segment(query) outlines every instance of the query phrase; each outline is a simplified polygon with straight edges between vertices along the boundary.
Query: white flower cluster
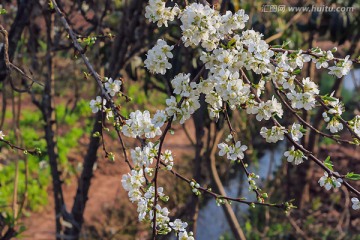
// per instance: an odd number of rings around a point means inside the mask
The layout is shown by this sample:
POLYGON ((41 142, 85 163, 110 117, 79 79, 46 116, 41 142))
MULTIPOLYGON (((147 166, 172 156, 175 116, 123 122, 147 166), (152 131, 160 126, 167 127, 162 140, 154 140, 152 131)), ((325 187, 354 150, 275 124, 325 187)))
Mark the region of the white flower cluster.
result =
POLYGON ((151 22, 157 23, 157 26, 160 27, 163 25, 168 28, 168 21, 173 21, 175 17, 179 14, 180 10, 176 5, 173 7, 165 7, 165 1, 163 0, 149 0, 149 4, 146 6, 145 11, 145 17, 151 22))
POLYGON ((301 150, 295 150, 295 148, 293 145, 290 150, 286 151, 284 154, 285 157, 287 157, 287 161, 290 162, 294 162, 295 165, 298 165, 302 163, 304 159, 306 160, 307 158, 301 150))
POLYGON ((314 108, 316 103, 315 95, 320 93, 319 92, 317 85, 308 78, 304 78, 302 81, 303 87, 303 92, 297 92, 296 90, 292 90, 286 95, 291 102, 291 106, 295 109, 301 109, 310 110, 314 108))
POLYGON ((190 85, 190 74, 185 74, 181 73, 177 75, 176 75, 173 80, 171 80, 172 87, 174 88, 174 93, 183 97, 190 97, 191 93, 193 90, 193 89, 190 85))
MULTIPOLYGON (((150 142, 142 148, 138 147, 131 150, 131 157, 134 164, 134 168, 130 173, 123 175, 121 181, 124 188, 128 193, 128 196, 131 202, 137 203, 138 218, 140 222, 146 221, 151 221, 156 224, 156 228, 160 233, 165 234, 169 233, 172 229, 184 239, 194 239, 191 232, 186 232, 187 223, 177 219, 173 222, 170 222, 169 211, 166 207, 162 208, 158 201, 155 207, 156 215, 156 221, 154 221, 154 201, 155 197, 165 202, 168 201, 169 197, 165 195, 162 187, 157 187, 157 196, 155 196, 155 187, 151 185, 146 185, 146 181, 145 174, 151 176, 154 169, 150 167, 151 165, 158 154, 158 145, 155 145, 150 142)), ((173 163, 173 159, 171 151, 167 150, 161 155, 161 159, 167 164, 172 167, 173 163)))
POLYGON ((223 143, 218 144, 218 148, 220 149, 219 154, 219 156, 222 156, 226 155, 228 160, 234 161, 243 159, 244 157, 244 152, 249 148, 245 145, 241 145, 241 143, 242 142, 238 141, 234 144, 236 145, 229 145, 223 142, 223 143))
POLYGON ((300 51, 296 53, 288 54, 288 52, 282 53, 277 53, 275 57, 275 59, 277 63, 277 65, 272 73, 269 77, 270 79, 278 84, 284 88, 293 91, 295 90, 294 78, 295 80, 296 75, 293 75, 294 70, 297 68, 302 69, 304 65, 305 61, 306 62, 312 61, 309 55, 305 54, 303 54, 301 50, 300 51))
POLYGON ((329 68, 330 72, 328 73, 336 76, 339 78, 348 74, 352 65, 352 61, 350 60, 349 59, 350 56, 349 55, 343 60, 338 61, 340 62, 334 63, 337 65, 330 67, 329 68))
POLYGON ((330 190, 332 188, 338 188, 342 185, 340 184, 344 181, 340 178, 336 178, 333 176, 329 177, 329 174, 326 172, 324 172, 324 176, 321 177, 318 182, 319 183, 321 187, 325 187, 326 190, 330 190))
POLYGON ((166 99, 166 103, 167 107, 165 110, 166 114, 170 117, 172 117, 175 119, 173 120, 180 119, 180 124, 182 124, 191 117, 191 116, 196 110, 200 108, 199 95, 196 91, 192 91, 189 93, 189 97, 185 98, 181 104, 179 108, 175 97, 173 96, 172 96, 168 99, 166 99))
MULTIPOLYGON (((151 119, 149 111, 145 110, 147 111, 142 112, 139 110, 130 113, 130 118, 125 121, 126 123, 122 128, 122 132, 125 136, 134 138, 143 136, 144 134, 146 138, 154 138, 154 137, 162 134, 162 132, 159 126, 159 122, 155 127, 156 121, 156 120, 161 117, 151 119)), ((165 117, 160 118, 165 120, 165 117)), ((162 112, 158 112, 159 115, 162 112)))
POLYGON ((284 139, 284 134, 288 132, 287 131, 284 127, 274 126, 270 129, 266 128, 267 127, 262 127, 260 133, 262 137, 266 139, 267 142, 271 143, 275 143, 279 141, 284 139))
POLYGON ((111 109, 105 106, 107 102, 106 99, 100 96, 95 97, 97 98, 91 100, 90 103, 90 108, 91 108, 93 113, 98 113, 96 112, 101 111, 105 113, 106 114, 106 118, 109 119, 111 117, 113 117, 113 113, 111 109))
POLYGON ((123 186, 126 191, 128 191, 128 195, 131 202, 135 202, 140 200, 142 196, 142 193, 140 189, 144 183, 145 182, 145 178, 143 174, 143 170, 141 169, 139 170, 131 170, 131 172, 122 176, 122 180, 121 181, 123 186))
POLYGON ((295 141, 299 141, 303 136, 303 132, 301 132, 305 130, 303 130, 303 126, 299 124, 295 123, 292 124, 294 125, 292 125, 290 130, 289 131, 293 140, 295 141))
POLYGON ((323 51, 320 49, 317 48, 313 50, 319 55, 322 55, 322 57, 313 57, 312 55, 312 61, 314 62, 317 69, 326 68, 328 68, 329 65, 328 62, 329 61, 334 59, 334 57, 332 53, 332 51, 323 51))
POLYGON ((275 114, 282 119, 283 113, 282 105, 277 101, 277 99, 273 96, 271 100, 269 100, 266 102, 260 102, 260 104, 258 106, 254 106, 252 112, 253 114, 257 114, 256 117, 257 120, 260 121, 263 119, 265 120, 269 120, 272 115, 275 114))
POLYGON ((158 145, 154 145, 153 143, 149 142, 147 145, 142 148, 138 147, 134 148, 136 149, 131 149, 131 152, 130 152, 133 163, 135 167, 145 166, 145 172, 148 173, 148 170, 147 170, 153 162, 153 159, 157 156, 158 150, 158 145))
POLYGON ((336 133, 342 130, 343 129, 343 125, 339 120, 339 118, 342 114, 344 110, 344 107, 342 102, 338 99, 332 96, 334 94, 331 94, 329 98, 328 98, 326 102, 328 103, 329 110, 323 113, 322 115, 324 119, 325 122, 328 122, 326 129, 329 129, 331 133, 336 133), (331 114, 333 117, 330 118, 328 114, 331 114))
POLYGON ((356 134, 359 136, 360 136, 360 117, 358 114, 353 120, 349 121, 349 124, 352 129, 355 133, 356 134))
MULTIPOLYGON (((106 107, 106 103, 107 103, 106 99, 100 96, 95 97, 97 98, 91 100, 90 103, 90 107, 93 113, 97 113, 98 111, 102 111, 106 113, 106 118, 113 117, 113 113, 111 109, 106 107)), ((107 93, 112 97, 113 97, 118 93, 120 92, 122 83, 120 80, 114 80, 111 78, 106 78, 105 76, 105 80, 104 87, 107 93)))
POLYGON ((222 38, 229 34, 232 34, 234 30, 243 29, 249 18, 245 13, 244 10, 240 10, 233 15, 230 11, 227 11, 225 15, 221 15, 210 6, 194 3, 186 7, 180 15, 180 18, 182 25, 180 26, 183 34, 182 39, 186 47, 191 46, 198 46, 201 42, 201 46, 210 51, 216 48, 222 38))
POLYGON ((209 105, 209 111, 218 111, 221 107, 224 101, 228 102, 231 109, 234 109, 244 103, 249 99, 250 95, 250 87, 248 84, 244 84, 237 71, 233 72, 228 69, 224 68, 220 68, 218 72, 214 69, 211 70, 211 74, 208 79, 204 80, 200 86, 199 90, 206 95, 206 101, 209 105))
POLYGON ((311 56, 304 54, 306 57, 307 62, 310 58, 314 62, 317 69, 325 68, 330 69, 329 74, 337 76, 339 78, 348 74, 352 65, 352 61, 348 59, 350 58, 350 56, 346 56, 344 60, 335 61, 334 59, 333 52, 337 51, 336 47, 332 50, 324 51, 318 48, 314 48, 316 49, 312 49, 311 53, 315 55, 309 55, 311 56), (334 60, 334 61, 335 65, 330 67, 328 62, 332 60, 334 60))
MULTIPOLYGON (((244 28, 249 18, 244 11, 240 10, 234 14, 229 11, 222 15, 211 7, 196 3, 191 3, 182 10, 177 7, 166 7, 164 0, 150 0, 145 15, 150 21, 157 23, 159 27, 164 25, 178 17, 181 22, 182 40, 187 48, 201 45, 205 49, 200 58, 208 72, 207 79, 200 79, 196 82, 190 81, 190 74, 180 73, 171 80, 174 95, 166 99, 166 109, 158 110, 152 119, 148 111, 142 112, 138 110, 131 113, 130 117, 122 127, 123 134, 134 138, 138 137, 153 138, 162 134, 161 128, 168 119, 177 120, 182 124, 200 107, 199 96, 203 94, 208 105, 209 117, 217 119, 227 104, 231 109, 242 108, 246 109, 247 114, 255 114, 258 121, 267 120, 274 116, 282 119, 284 112, 281 104, 274 96, 269 100, 260 100, 267 82, 271 82, 285 92, 286 96, 291 103, 292 108, 309 110, 314 109, 319 92, 318 86, 308 78, 304 78, 299 84, 294 72, 303 68, 305 62, 313 61, 317 68, 329 68, 330 73, 340 77, 348 72, 352 64, 348 57, 336 63, 336 66, 330 67, 328 62, 335 60, 331 51, 311 50, 308 55, 301 51, 292 52, 271 50, 269 46, 262 38, 262 34, 252 30, 247 30, 233 36, 233 32, 244 28), (252 71, 261 76, 259 81, 252 83, 243 75, 242 69, 252 71)), ((162 233, 167 233, 173 230, 178 234, 179 239, 194 239, 191 233, 186 232, 187 224, 178 219, 170 223, 169 210, 158 205, 154 206, 154 200, 157 196, 162 200, 167 199, 160 186, 157 191, 159 195, 155 196, 155 186, 145 186, 145 173, 149 176, 153 173, 153 160, 160 155, 160 160, 166 164, 167 171, 173 168, 173 157, 170 149, 158 155, 158 146, 148 142, 147 145, 131 150, 131 158, 136 168, 128 174, 123 176, 122 182, 124 187, 128 192, 130 201, 138 203, 139 221, 154 221, 154 207, 156 211, 156 227, 162 233)), ((144 66, 152 73, 165 74, 172 66, 169 61, 173 56, 171 51, 175 46, 170 46, 163 40, 159 39, 154 47, 148 51, 144 66)), ((273 143, 283 139, 288 131, 294 141, 298 141, 303 137, 304 129, 300 124, 295 123, 287 129, 282 126, 262 127, 260 133, 268 142, 273 143)), ((218 144, 220 156, 225 156, 231 161, 242 160, 247 147, 238 141, 234 144, 222 143, 218 144)), ((337 121, 343 110, 341 103, 334 101, 327 104, 331 107, 325 114, 333 115, 332 119, 325 115, 325 121, 328 117, 330 132, 338 131, 342 126, 337 121)), ((297 165, 303 162, 307 158, 301 150, 292 147, 284 153, 288 161, 297 165)), ((325 172, 323 177, 319 180, 319 184, 328 190, 333 187, 340 187, 342 179, 330 176, 325 172)), ((120 90, 121 82, 109 81, 105 88, 112 97, 120 90)), ((93 113, 104 108, 106 102, 97 98, 92 104, 93 113)), ((356 117, 349 125, 353 128, 356 133, 360 132, 360 118, 356 117)), ((251 190, 257 189, 255 179, 259 177, 252 173, 248 179, 251 190)), ((200 185, 192 181, 190 184, 195 194, 200 194, 200 185)), ((354 200, 353 204, 358 204, 358 200, 354 200)), ((233 138, 228 137, 227 143, 233 138)))
POLYGON ((244 61, 246 69, 254 71, 257 74, 264 74, 268 73, 273 72, 274 66, 270 64, 271 62, 271 57, 274 56, 274 52, 268 48, 269 46, 262 38, 263 35, 253 30, 247 30, 243 32, 239 43, 236 44, 238 48, 241 47, 244 49, 247 49, 247 54, 243 56, 245 57, 244 61))
POLYGON ((171 52, 174 46, 169 46, 164 40, 160 39, 158 39, 156 44, 153 48, 148 51, 146 60, 144 62, 146 68, 152 73, 158 73, 164 75, 166 71, 166 69, 171 69, 172 65, 170 64, 168 60, 169 58, 173 58, 173 54, 171 52))
POLYGON ((329 129, 331 133, 336 133, 342 130, 343 128, 343 124, 335 117, 333 117, 329 122, 326 128, 327 129, 329 129))
POLYGON ((161 155, 161 159, 166 165, 166 169, 170 171, 171 170, 172 170, 174 164, 173 160, 174 160, 172 155, 172 151, 170 150, 165 150, 165 152, 161 155))

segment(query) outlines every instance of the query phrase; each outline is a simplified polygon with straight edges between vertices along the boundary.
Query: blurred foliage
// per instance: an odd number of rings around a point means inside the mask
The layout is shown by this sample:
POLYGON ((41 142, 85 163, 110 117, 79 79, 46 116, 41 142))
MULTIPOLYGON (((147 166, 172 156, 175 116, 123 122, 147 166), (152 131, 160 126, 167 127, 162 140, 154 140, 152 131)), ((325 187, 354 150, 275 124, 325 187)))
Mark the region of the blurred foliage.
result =
MULTIPOLYGON (((29 149, 39 148, 41 152, 41 156, 26 155, 22 158, 18 160, 19 166, 18 199, 22 200, 24 195, 26 186, 25 175, 25 158, 27 158, 28 164, 29 178, 27 184, 27 196, 26 207, 31 210, 35 211, 39 210, 48 203, 48 195, 47 191, 48 187, 51 182, 50 170, 46 153, 46 142, 42 135, 42 130, 43 120, 40 112, 23 109, 21 113, 20 124, 20 139, 22 139, 22 144, 29 149)), ((65 134, 59 136, 57 140, 58 144, 59 163, 64 174, 73 174, 71 165, 68 160, 68 155, 70 151, 77 148, 79 139, 87 132, 91 131, 92 124, 91 121, 85 121, 84 118, 90 116, 91 111, 86 100, 80 100, 72 112, 69 112, 68 108, 63 104, 58 104, 55 110, 58 119, 62 119, 59 123, 61 127, 69 129, 65 134)), ((11 161, 7 161, 4 165, 0 165, 0 206, 10 206, 13 198, 15 171, 15 162, 12 158, 11 161)), ((11 142, 16 142, 16 138, 14 132, 10 131, 6 138, 11 142)), ((0 143, 0 147, 6 147, 5 143, 0 143)))
POLYGON ((157 91, 146 91, 142 82, 125 82, 125 89, 127 95, 131 97, 131 101, 127 102, 122 101, 120 105, 121 107, 121 114, 125 116, 129 116, 130 112, 134 109, 147 109, 154 113, 158 109, 163 109, 165 106, 165 101, 167 97, 167 94, 157 91))

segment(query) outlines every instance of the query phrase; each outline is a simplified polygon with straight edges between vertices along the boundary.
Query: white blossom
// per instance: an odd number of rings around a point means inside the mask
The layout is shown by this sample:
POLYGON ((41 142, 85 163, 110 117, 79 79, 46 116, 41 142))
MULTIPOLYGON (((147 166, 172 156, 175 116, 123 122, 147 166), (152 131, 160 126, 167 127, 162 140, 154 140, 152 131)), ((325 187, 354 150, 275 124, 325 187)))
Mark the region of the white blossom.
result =
POLYGON ((302 126, 302 125, 295 123, 293 123, 291 127, 290 132, 291 136, 294 141, 298 141, 303 137, 303 133, 301 132, 302 126))
POLYGON ((267 142, 271 143, 275 143, 280 140, 283 140, 284 138, 284 134, 288 131, 283 127, 274 126, 270 129, 265 128, 267 127, 262 127, 260 133, 262 137, 266 139, 267 142))
POLYGON ((193 234, 192 232, 186 233, 188 232, 180 232, 179 235, 179 240, 194 240, 193 234))
POLYGON ((231 146, 230 149, 228 157, 229 160, 231 160, 235 161, 239 159, 243 159, 244 157, 244 152, 249 148, 245 145, 241 145, 241 143, 242 142, 238 141, 234 144, 236 145, 231 146))
POLYGON ((315 103, 316 103, 314 95, 312 93, 308 92, 301 93, 301 92, 292 91, 286 94, 286 96, 291 100, 291 106, 295 109, 300 109, 304 108, 306 110, 310 110, 315 107, 315 103))
POLYGON ((331 119, 328 124, 326 128, 327 129, 329 129, 331 133, 336 133, 342 130, 343 129, 343 125, 340 121, 339 123, 339 120, 335 117, 331 119))
POLYGON ((259 121, 263 120, 261 119, 269 120, 271 116, 271 114, 270 105, 265 103, 266 102, 262 102, 258 105, 257 110, 257 112, 256 119, 259 121))
MULTIPOLYGON (((145 198, 153 200, 155 196, 155 188, 154 186, 150 186, 147 190, 144 195, 145 198)), ((160 197, 160 198, 165 196, 165 194, 163 192, 163 187, 158 187, 157 190, 158 197, 160 197)))
POLYGON ((157 110, 155 114, 154 113, 154 117, 151 119, 151 123, 155 126, 153 127, 157 127, 159 128, 163 126, 167 119, 167 117, 164 110, 157 110))
POLYGON ((336 101, 331 101, 329 102, 330 108, 328 111, 329 114, 337 115, 338 116, 342 115, 342 114, 344 110, 344 106, 342 102, 341 103, 339 99, 334 100, 336 101))
POLYGON ((181 14, 180 18, 182 25, 180 26, 183 34, 182 39, 186 47, 200 45, 208 51, 214 50, 217 46, 220 40, 224 38, 225 35, 230 34, 235 30, 244 28, 249 18, 242 9, 233 15, 229 10, 224 15, 220 15, 219 13, 209 6, 196 3, 194 3, 187 6, 181 14))
POLYGON ((192 90, 192 89, 189 83, 190 83, 190 74, 185 74, 181 73, 177 75, 176 75, 172 81, 171 79, 171 83, 174 89, 174 93, 183 97, 189 97, 192 90))
POLYGON ((175 97, 173 96, 172 96, 168 99, 166 99, 166 104, 167 106, 165 110, 166 113, 168 117, 174 116, 174 119, 176 119, 176 115, 179 111, 179 109, 177 107, 177 102, 175 97))
POLYGON ((206 94, 205 101, 207 103, 211 106, 211 108, 215 110, 219 110, 222 107, 223 103, 222 99, 217 92, 213 91, 212 91, 208 94, 206 94))
POLYGON ((303 153, 301 150, 295 150, 295 148, 293 145, 289 150, 284 153, 284 156, 287 157, 287 161, 290 162, 294 162, 295 165, 298 165, 302 163, 304 159, 306 160, 307 158, 303 153))
POLYGON ((218 148, 220 149, 219 154, 219 156, 224 156, 224 155, 229 153, 230 151, 230 146, 229 148, 228 144, 224 143, 220 143, 219 145, 218 143, 218 148))
POLYGON ((330 120, 330 118, 327 114, 327 112, 323 112, 322 117, 323 117, 325 122, 329 122, 330 120))
POLYGON ((148 51, 146 60, 144 62, 146 68, 152 73, 158 73, 164 75, 166 71, 166 69, 171 69, 172 67, 168 60, 169 58, 173 58, 173 53, 172 55, 171 51, 173 48, 173 46, 169 46, 164 40, 160 39, 158 39, 156 44, 153 48, 148 51))
POLYGON ((111 77, 110 80, 109 78, 105 84, 105 87, 107 91, 107 93, 111 96, 115 96, 116 93, 120 92, 121 87, 122 83, 120 80, 113 80, 111 77))
POLYGON ((131 172, 122 176, 122 180, 121 180, 123 187, 126 191, 129 191, 133 189, 137 189, 140 188, 145 181, 145 179, 143 175, 143 171, 141 168, 139 171, 133 170, 131 170, 131 172))
POLYGON ((176 5, 173 7, 165 7, 165 1, 163 0, 149 0, 149 4, 146 6, 145 11, 145 17, 151 22, 157 23, 157 26, 160 27, 164 24, 167 28, 168 26, 168 21, 173 21, 175 17, 179 14, 180 10, 176 5))
POLYGON ((169 224, 174 230, 178 232, 182 232, 186 230, 184 229, 189 225, 185 222, 183 222, 179 219, 175 219, 174 222, 170 222, 169 224))
POLYGON ((294 70, 296 67, 296 66, 302 69, 305 62, 307 62, 311 61, 311 59, 309 55, 303 53, 301 49, 294 57, 293 59, 290 59, 289 63, 294 70))
POLYGON ((352 65, 352 61, 348 59, 351 57, 348 54, 345 59, 338 62, 337 62, 335 66, 329 67, 330 72, 328 73, 336 76, 339 78, 340 78, 345 75, 347 75, 350 70, 350 69, 352 65))
POLYGON ((161 131, 159 127, 155 126, 152 122, 149 111, 145 110, 147 111, 142 112, 138 109, 137 111, 130 113, 130 118, 125 121, 126 123, 127 124, 122 127, 122 131, 124 135, 130 137, 135 138, 139 136, 145 135, 146 138, 153 138, 158 135, 161 135, 161 131))
POLYGON ((90 101, 90 106, 92 110, 93 113, 97 113, 99 111, 103 109, 103 110, 107 108, 105 108, 106 103, 106 99, 104 99, 100 96, 97 96, 95 100, 94 99, 90 101))
POLYGON ((0 139, 3 140, 6 135, 2 132, 4 131, 0 131, 0 139))
POLYGON ((360 208, 360 202, 358 198, 354 197, 352 199, 351 197, 352 207, 354 210, 359 210, 360 208))
POLYGON ((360 116, 358 115, 356 116, 355 117, 355 118, 349 122, 349 124, 353 131, 358 135, 360 135, 360 116))
POLYGON ((161 155, 161 159, 166 165, 167 170, 171 171, 174 164, 174 160, 172 155, 172 151, 170 150, 165 150, 165 152, 161 155))
POLYGON ((321 187, 325 187, 326 190, 330 190, 332 188, 338 188, 342 185, 340 184, 344 181, 340 178, 337 178, 337 179, 333 176, 329 177, 329 176, 327 172, 324 172, 324 176, 322 176, 318 182, 319 183, 321 187))
POLYGON ((185 99, 181 105, 180 110, 179 108, 178 113, 180 120, 180 124, 182 124, 191 117, 191 116, 196 110, 200 108, 199 96, 197 95, 193 95, 188 98, 185 99))
POLYGON ((302 80, 304 91, 305 92, 312 94, 319 94, 319 90, 317 86, 314 82, 311 81, 309 77, 307 77, 302 80))
POLYGON ((223 143, 218 144, 218 148, 220 149, 219 154, 219 156, 223 156, 226 154, 228 160, 234 161, 239 160, 244 158, 244 152, 249 148, 245 145, 241 145, 241 143, 242 142, 238 141, 234 144, 236 145, 229 145, 223 142, 223 143))
POLYGON ((138 147, 134 148, 136 149, 131 149, 130 152, 131 159, 132 159, 135 166, 142 167, 148 167, 153 163, 153 159, 157 156, 158 146, 159 145, 154 146, 154 144, 150 142, 142 148, 138 147))

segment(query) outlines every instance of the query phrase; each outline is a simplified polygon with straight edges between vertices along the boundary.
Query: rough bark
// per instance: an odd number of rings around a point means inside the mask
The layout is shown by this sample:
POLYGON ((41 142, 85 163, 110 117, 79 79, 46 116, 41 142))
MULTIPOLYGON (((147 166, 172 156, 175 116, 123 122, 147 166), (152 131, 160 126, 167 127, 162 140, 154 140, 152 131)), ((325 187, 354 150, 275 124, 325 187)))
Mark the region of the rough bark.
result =
POLYGON ((60 178, 60 172, 58 166, 58 153, 56 139, 56 121, 54 103, 53 96, 54 98, 54 84, 53 65, 51 48, 52 44, 52 35, 51 37, 53 19, 50 11, 46 11, 44 14, 46 24, 47 46, 46 58, 47 70, 46 77, 45 86, 42 99, 41 108, 42 113, 45 124, 44 127, 45 135, 45 139, 47 143, 47 153, 49 157, 49 163, 51 171, 54 198, 55 206, 56 228, 56 232, 57 234, 56 239, 61 239, 62 229, 63 214, 66 209, 64 203, 62 188, 62 182, 60 178))
POLYGON ((80 177, 78 181, 78 186, 73 205, 71 213, 74 221, 74 223, 71 228, 66 229, 65 234, 67 236, 71 236, 71 239, 79 239, 79 235, 81 231, 82 225, 84 221, 84 214, 86 203, 88 199, 88 194, 91 184, 91 180, 93 176, 93 172, 94 166, 97 160, 97 152, 100 145, 100 137, 94 137, 94 133, 98 132, 101 133, 102 129, 102 112, 97 112, 96 117, 86 155, 83 162, 83 169, 80 177))

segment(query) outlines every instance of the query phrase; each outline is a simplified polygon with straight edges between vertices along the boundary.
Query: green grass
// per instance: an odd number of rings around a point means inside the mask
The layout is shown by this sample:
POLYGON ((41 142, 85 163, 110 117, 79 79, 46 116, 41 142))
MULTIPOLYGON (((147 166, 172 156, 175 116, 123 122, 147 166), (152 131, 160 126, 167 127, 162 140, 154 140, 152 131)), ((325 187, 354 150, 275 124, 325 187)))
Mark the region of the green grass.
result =
MULTIPOLYGON (((51 182, 50 169, 48 162, 47 149, 47 145, 44 137, 42 116, 40 111, 33 111, 24 109, 21 116, 19 137, 22 139, 22 146, 26 146, 27 149, 32 149, 39 148, 42 154, 38 156, 27 155, 18 160, 19 168, 18 177, 18 195, 17 197, 20 202, 23 199, 26 188, 25 179, 25 158, 27 158, 29 175, 27 186, 27 208, 34 211, 38 210, 48 203, 48 198, 47 189, 51 182)), ((59 127, 69 130, 61 136, 58 136, 57 141, 60 168, 64 170, 71 169, 67 156, 71 150, 77 148, 79 139, 86 133, 91 131, 92 121, 82 118, 90 116, 91 111, 86 100, 80 100, 73 112, 67 110, 65 104, 59 104, 55 110, 59 127)), ((0 206, 10 206, 13 200, 13 196, 16 164, 12 161, 0 167, 0 206)), ((6 139, 13 143, 17 142, 13 130, 7 133, 6 139)), ((0 147, 9 147, 3 143, 0 143, 0 147)), ((8 114, 6 117, 12 119, 8 114)), ((10 210, 10 208, 5 209, 10 210)))

